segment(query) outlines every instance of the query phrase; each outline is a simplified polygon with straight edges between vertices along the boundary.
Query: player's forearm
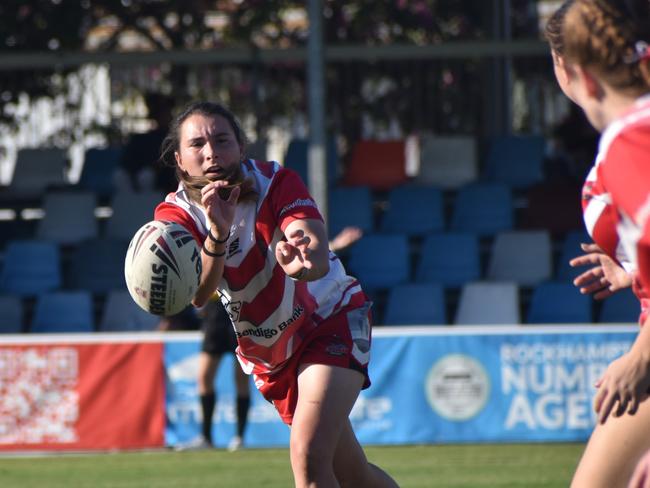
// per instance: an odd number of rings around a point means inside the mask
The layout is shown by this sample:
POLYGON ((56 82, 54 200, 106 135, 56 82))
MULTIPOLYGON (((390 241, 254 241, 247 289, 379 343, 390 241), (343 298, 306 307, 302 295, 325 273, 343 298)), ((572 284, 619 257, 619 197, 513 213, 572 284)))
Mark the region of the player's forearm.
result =
POLYGON ((201 281, 192 302, 195 307, 202 307, 214 293, 223 275, 226 251, 226 243, 207 238, 201 251, 202 267, 201 281))

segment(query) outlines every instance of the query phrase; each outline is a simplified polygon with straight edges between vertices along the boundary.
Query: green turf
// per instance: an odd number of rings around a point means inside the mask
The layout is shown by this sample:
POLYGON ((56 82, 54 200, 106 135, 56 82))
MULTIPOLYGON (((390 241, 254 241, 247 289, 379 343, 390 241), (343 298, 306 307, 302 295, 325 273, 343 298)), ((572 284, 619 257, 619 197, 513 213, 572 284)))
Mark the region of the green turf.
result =
MULTIPOLYGON (((41 457, 0 457, 0 486, 8 488, 193 488, 217 487, 222 488, 285 488, 293 486, 287 449, 260 450, 255 449, 231 453, 221 450, 179 453, 171 452, 148 452, 84 455, 57 455, 41 457)), ((392 447, 367 447, 366 452, 370 460, 390 473, 403 488, 455 487, 479 488, 522 487, 566 487, 583 448, 583 444, 537 444, 533 445, 463 445, 392 447)))

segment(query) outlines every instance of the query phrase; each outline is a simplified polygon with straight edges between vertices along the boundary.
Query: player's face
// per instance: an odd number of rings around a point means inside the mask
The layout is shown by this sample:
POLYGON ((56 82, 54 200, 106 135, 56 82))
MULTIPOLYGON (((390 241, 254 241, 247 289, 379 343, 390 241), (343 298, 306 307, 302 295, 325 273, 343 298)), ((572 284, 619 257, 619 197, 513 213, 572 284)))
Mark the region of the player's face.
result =
POLYGON ((175 154, 176 160, 179 167, 191 176, 204 176, 212 180, 226 179, 237 172, 242 156, 242 149, 237 139, 234 131, 227 119, 219 115, 209 116, 195 114, 190 116, 181 124, 180 131, 179 149, 175 154))
POLYGON ((555 52, 552 52, 554 74, 557 82, 562 92, 571 100, 575 102, 575 97, 572 91, 571 79, 570 66, 566 64, 563 58, 555 52))

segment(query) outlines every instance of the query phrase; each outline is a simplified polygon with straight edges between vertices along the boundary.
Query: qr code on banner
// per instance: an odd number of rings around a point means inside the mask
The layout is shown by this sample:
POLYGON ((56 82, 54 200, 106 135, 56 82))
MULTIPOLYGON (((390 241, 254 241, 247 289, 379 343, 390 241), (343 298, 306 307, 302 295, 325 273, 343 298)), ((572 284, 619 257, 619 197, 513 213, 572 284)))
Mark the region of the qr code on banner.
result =
POLYGON ((78 353, 76 349, 67 347, 42 347, 38 348, 0 348, 0 445, 5 444, 71 443, 78 440, 75 427, 79 412, 79 396, 76 390, 78 378, 78 353))

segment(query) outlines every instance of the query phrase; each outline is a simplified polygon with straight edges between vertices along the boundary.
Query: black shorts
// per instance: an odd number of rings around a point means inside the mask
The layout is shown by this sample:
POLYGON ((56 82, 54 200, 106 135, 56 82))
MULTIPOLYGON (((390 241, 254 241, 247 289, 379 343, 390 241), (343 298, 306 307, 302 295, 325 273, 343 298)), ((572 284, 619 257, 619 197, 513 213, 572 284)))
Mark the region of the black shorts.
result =
POLYGON ((213 356, 228 353, 234 353, 237 346, 237 342, 235 332, 230 318, 220 301, 209 301, 202 310, 202 324, 203 336, 202 351, 213 356))

